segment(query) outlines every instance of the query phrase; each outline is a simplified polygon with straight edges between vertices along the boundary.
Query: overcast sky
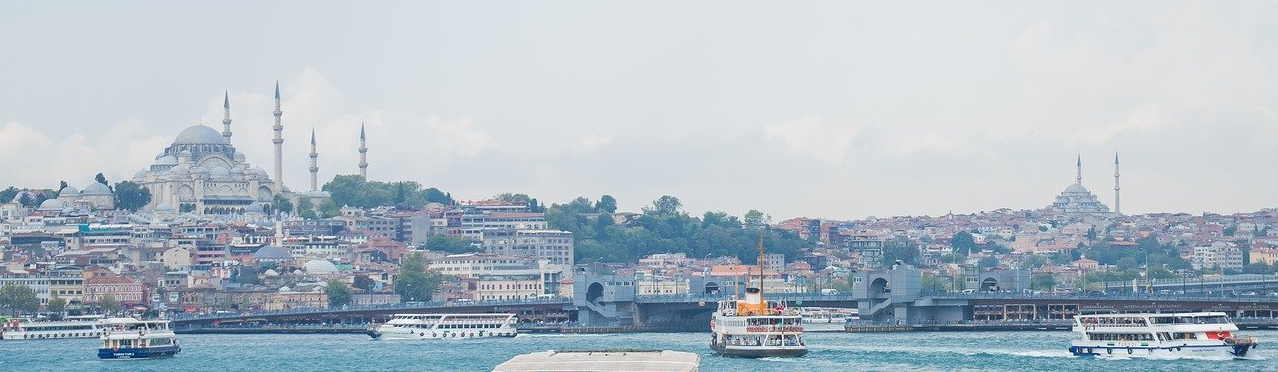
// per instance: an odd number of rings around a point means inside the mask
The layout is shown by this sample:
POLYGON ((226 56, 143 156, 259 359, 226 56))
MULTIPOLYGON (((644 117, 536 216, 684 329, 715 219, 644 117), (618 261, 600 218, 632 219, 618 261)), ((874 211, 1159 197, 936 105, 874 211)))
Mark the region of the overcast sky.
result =
POLYGON ((271 92, 277 78, 282 86, 286 186, 306 190, 309 131, 318 131, 321 180, 357 172, 358 123, 368 123, 370 179, 416 180, 467 201, 503 192, 524 192, 549 203, 612 193, 625 210, 637 210, 662 194, 678 195, 689 212, 762 210, 777 219, 800 216, 852 219, 873 216, 967 213, 1000 208, 1041 209, 1074 180, 1075 155, 1082 154, 1084 183, 1113 208, 1113 154, 1122 153, 1123 212, 1236 212, 1278 206, 1278 41, 1278 8, 1267 2, 873 2, 636 1, 520 2, 34 2, 0 6, 0 184, 52 188, 62 179, 80 188, 100 171, 116 182, 149 165, 183 128, 202 122, 220 130, 223 88, 231 93, 234 143, 254 165, 271 169, 271 92))

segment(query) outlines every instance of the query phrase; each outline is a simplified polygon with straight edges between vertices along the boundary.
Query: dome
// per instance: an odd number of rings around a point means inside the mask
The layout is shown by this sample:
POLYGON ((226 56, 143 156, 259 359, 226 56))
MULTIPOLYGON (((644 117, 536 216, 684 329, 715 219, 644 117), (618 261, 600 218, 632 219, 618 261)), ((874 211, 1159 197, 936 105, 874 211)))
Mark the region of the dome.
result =
POLYGON ((325 260, 312 260, 307 262, 304 266, 306 273, 313 275, 329 275, 338 273, 338 269, 332 262, 325 260))
POLYGON ((156 159, 154 165, 161 166, 170 166, 179 164, 177 158, 171 155, 166 155, 156 159))
POLYGON ((70 197, 77 196, 80 192, 79 190, 71 186, 68 186, 60 191, 58 195, 59 198, 66 197, 70 197))
POLYGON ((224 167, 219 166, 215 166, 209 169, 209 173, 212 175, 227 175, 230 173, 228 169, 224 167))
POLYGON ((134 177, 137 178, 143 178, 147 176, 147 171, 145 170, 139 170, 139 171, 135 173, 134 177))
POLYGON ((264 275, 269 276, 278 276, 279 274, 278 272, 272 269, 268 269, 265 273, 264 271, 264 275))
POLYGON ((265 209, 263 204, 259 202, 253 202, 245 207, 245 213, 265 213, 265 209))
POLYGON ((87 186, 83 190, 82 194, 99 195, 108 195, 113 193, 108 186, 102 183, 94 182, 87 186))
POLYGON ((43 211, 60 211, 65 208, 65 204, 61 201, 57 199, 47 199, 39 205, 38 210, 43 211))
POLYGON ((245 154, 237 152, 232 157, 235 162, 240 163, 244 163, 246 160, 245 154))
POLYGON ((260 260, 288 260, 292 258, 291 254, 286 250, 277 246, 267 246, 260 249, 254 254, 254 258, 260 260))
POLYGON ((180 165, 169 169, 168 174, 176 176, 185 176, 189 174, 189 171, 187 167, 183 165, 180 165))
POLYGON ((162 212, 171 212, 175 211, 175 209, 171 204, 162 202, 157 205, 156 210, 162 212))
POLYGON ((174 139, 174 144, 218 144, 223 145, 227 144, 225 138, 213 128, 201 125, 195 125, 184 130, 174 139))
POLYGON ((243 174, 243 169, 237 166, 235 167, 231 167, 229 171, 232 174, 243 174))
POLYGON ((1067 193, 1090 193, 1083 185, 1076 183, 1067 187, 1065 191, 1067 193))

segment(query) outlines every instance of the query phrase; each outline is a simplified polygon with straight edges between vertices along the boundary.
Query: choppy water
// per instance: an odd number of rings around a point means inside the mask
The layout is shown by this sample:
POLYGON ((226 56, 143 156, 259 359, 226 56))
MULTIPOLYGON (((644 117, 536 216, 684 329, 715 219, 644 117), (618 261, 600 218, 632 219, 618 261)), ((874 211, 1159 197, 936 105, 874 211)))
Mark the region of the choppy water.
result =
POLYGON ((708 334, 694 333, 584 335, 524 335, 511 339, 395 341, 375 341, 362 335, 181 335, 183 350, 176 358, 162 360, 104 361, 96 359, 97 340, 0 341, 0 371, 438 371, 490 371, 492 367, 518 354, 553 349, 652 348, 702 353, 702 371, 1137 371, 1278 371, 1278 331, 1245 332, 1260 337, 1262 344, 1249 359, 1171 360, 1074 358, 1066 351, 1071 332, 912 333, 845 334, 841 333, 809 333, 807 337, 811 352, 803 358, 753 360, 718 357, 707 348, 708 334))

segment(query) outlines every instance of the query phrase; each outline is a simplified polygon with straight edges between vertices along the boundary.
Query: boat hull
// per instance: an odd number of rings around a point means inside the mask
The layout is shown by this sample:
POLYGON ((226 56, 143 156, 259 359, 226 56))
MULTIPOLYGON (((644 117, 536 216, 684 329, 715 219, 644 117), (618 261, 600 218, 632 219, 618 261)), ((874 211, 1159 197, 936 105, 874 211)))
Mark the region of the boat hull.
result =
POLYGON ((117 349, 109 348, 98 348, 98 357, 101 359, 152 359, 173 357, 182 349, 178 346, 169 346, 149 348, 121 348, 117 349))
POLYGON ((1193 357, 1203 356, 1207 357, 1220 356, 1245 357, 1250 350, 1256 347, 1256 343, 1239 343, 1235 344, 1195 345, 1136 346, 1081 345, 1070 346, 1069 351, 1075 356, 1120 357, 1193 357))
POLYGON ((399 330, 370 330, 365 333, 376 340, 414 340, 437 339, 464 339, 487 338, 509 338, 517 336, 517 331, 501 332, 490 332, 486 331, 478 332, 440 332, 436 330, 430 330, 415 332, 407 332, 399 330))
POLYGON ((726 356, 746 358, 785 357, 799 357, 807 354, 808 351, 806 347, 769 347, 747 346, 738 346, 732 345, 728 346, 713 344, 710 346, 715 352, 726 356))

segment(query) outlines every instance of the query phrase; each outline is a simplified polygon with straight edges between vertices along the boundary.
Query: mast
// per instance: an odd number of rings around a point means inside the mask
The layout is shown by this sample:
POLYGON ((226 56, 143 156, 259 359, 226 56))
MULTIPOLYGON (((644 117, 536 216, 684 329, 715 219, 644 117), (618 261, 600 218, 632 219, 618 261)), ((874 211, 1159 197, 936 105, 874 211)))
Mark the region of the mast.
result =
POLYGON ((758 267, 760 268, 759 279, 759 285, 760 301, 766 305, 766 301, 763 297, 764 267, 764 256, 763 233, 763 229, 764 228, 760 227, 759 232, 759 248, 758 267))

